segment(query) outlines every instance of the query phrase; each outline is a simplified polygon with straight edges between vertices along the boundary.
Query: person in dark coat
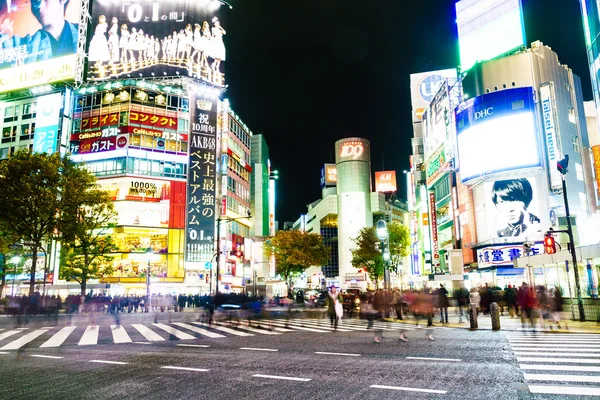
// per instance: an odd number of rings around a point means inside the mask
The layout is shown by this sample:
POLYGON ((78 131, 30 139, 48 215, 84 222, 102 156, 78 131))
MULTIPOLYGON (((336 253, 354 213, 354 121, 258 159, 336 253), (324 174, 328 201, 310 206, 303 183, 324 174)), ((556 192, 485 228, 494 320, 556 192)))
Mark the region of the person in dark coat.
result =
POLYGON ((440 314, 441 318, 440 323, 448 323, 448 307, 449 303, 448 298, 448 292, 444 285, 440 283, 440 287, 437 292, 438 298, 438 306, 440 310, 440 314), (444 318, 445 315, 445 320, 444 318))

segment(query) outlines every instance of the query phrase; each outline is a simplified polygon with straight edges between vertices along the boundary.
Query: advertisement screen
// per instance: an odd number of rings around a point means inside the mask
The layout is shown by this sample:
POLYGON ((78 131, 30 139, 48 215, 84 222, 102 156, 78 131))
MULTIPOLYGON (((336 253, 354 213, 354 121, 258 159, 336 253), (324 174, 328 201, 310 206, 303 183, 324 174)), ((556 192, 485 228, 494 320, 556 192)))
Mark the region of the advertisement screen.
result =
POLYGON ((100 0, 94 2, 92 9, 92 19, 87 50, 88 56, 88 80, 100 80, 130 74, 159 77, 180 75, 194 77, 220 86, 224 85, 224 66, 222 62, 226 60, 226 51, 224 40, 226 33, 218 12, 221 1, 167 0, 150 1, 140 0, 122 1, 100 0))
POLYGON ((544 195, 533 178, 508 178, 490 181, 476 187, 474 191, 474 199, 476 214, 477 237, 479 242, 502 238, 506 239, 510 242, 521 242, 525 240, 542 240, 549 226, 546 216, 550 214, 543 210, 544 195))
POLYGON ((446 80, 456 81, 457 77, 457 73, 456 69, 448 69, 443 70, 412 74, 410 75, 411 97, 412 110, 413 118, 413 122, 420 122, 423 113, 433 99, 435 95, 446 80))
POLYGON ((453 124, 453 111, 451 107, 449 91, 447 81, 443 81, 439 89, 445 88, 439 92, 435 99, 427 108, 422 116, 423 126, 422 130, 424 146, 424 154, 426 159, 428 158, 443 145, 447 149, 446 154, 448 159, 454 158, 454 133, 450 128, 453 124))
POLYGON ((325 164, 321 171, 321 187, 330 186, 336 186, 337 182, 337 170, 335 164, 325 164))
POLYGON ((62 93, 55 93, 39 97, 37 104, 36 123, 34 136, 33 151, 39 153, 46 153, 51 154, 55 152, 58 138, 58 125, 62 101, 62 93))
POLYGON ((536 131, 534 95, 531 87, 504 90, 483 95, 469 100, 464 108, 456 114, 458 151, 458 156, 462 183, 491 174, 507 171, 540 166, 541 160, 536 131))
POLYGON ((460 53, 460 60, 462 71, 467 71, 478 61, 484 61, 492 59, 518 47, 526 44, 522 11, 521 0, 460 0, 456 5, 457 24, 460 53))
POLYGON ((216 193, 217 103, 217 99, 207 99, 193 94, 190 100, 191 104, 189 154, 189 167, 187 183, 186 230, 185 262, 191 262, 210 261, 214 253, 216 193))
MULTIPOLYGON (((597 114, 600 110, 600 70, 597 65, 600 61, 600 50, 599 46, 600 34, 600 5, 597 0, 580 0, 583 19, 583 28, 590 72, 593 92, 597 114)), ((600 120, 596 121, 600 124, 600 120)))
POLYGON ((80 16, 80 0, 67 1, 53 0, 15 0, 1 2, 0 7, 0 92, 5 92, 63 80, 75 78, 76 53, 78 41, 78 27, 80 16))
POLYGON ((381 171, 379 172, 375 172, 375 192, 396 192, 397 190, 396 171, 381 171))

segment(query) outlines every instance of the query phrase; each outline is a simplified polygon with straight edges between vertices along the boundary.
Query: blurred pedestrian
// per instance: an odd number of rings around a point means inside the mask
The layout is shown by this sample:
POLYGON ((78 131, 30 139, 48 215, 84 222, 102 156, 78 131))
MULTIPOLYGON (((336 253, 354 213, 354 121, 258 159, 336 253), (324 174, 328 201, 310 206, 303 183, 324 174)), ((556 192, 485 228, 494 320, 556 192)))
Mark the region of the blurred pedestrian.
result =
POLYGON ((332 286, 327 296, 326 301, 327 309, 330 320, 330 324, 336 331, 340 317, 342 316, 338 316, 339 312, 339 308, 342 308, 342 315, 343 313, 343 307, 342 305, 343 299, 341 295, 337 290, 336 286, 332 286))
MULTIPOLYGON (((377 316, 381 318, 385 317, 386 308, 388 305, 385 292, 379 288, 374 295, 373 300, 373 307, 377 312, 377 316)), ((374 330, 374 339, 373 339, 375 343, 380 343, 380 341, 383 337, 383 329, 382 328, 374 330)))
POLYGON ((427 319, 427 327, 425 330, 425 336, 431 341, 435 340, 433 337, 431 329, 432 325, 434 296, 430 294, 425 292, 421 292, 416 295, 413 304, 413 314, 415 318, 417 327, 420 319, 427 319))
POLYGON ((444 285, 440 283, 440 286, 437 292, 438 298, 438 306, 440 310, 440 319, 441 317, 440 323, 448 323, 448 303, 449 305, 448 296, 448 292, 444 285), (445 315, 445 320, 443 319, 445 315))
POLYGON ((517 299, 517 294, 516 289, 509 284, 505 291, 504 295, 510 317, 513 318, 515 314, 519 315, 516 309, 517 299))

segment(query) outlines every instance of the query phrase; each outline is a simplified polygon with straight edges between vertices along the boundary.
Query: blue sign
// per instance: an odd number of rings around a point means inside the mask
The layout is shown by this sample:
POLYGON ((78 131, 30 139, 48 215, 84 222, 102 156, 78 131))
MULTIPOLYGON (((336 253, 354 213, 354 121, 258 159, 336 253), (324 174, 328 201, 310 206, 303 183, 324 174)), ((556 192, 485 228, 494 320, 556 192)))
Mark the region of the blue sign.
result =
POLYGON ((420 97, 427 103, 431 102, 443 83, 447 78, 441 75, 433 74, 435 75, 429 75, 424 78, 419 85, 418 89, 420 97))
POLYGON ((212 266, 212 262, 206 262, 205 265, 205 270, 207 270, 207 271, 211 270, 212 266))
POLYGON ((37 109, 36 123, 34 135, 33 151, 37 153, 44 153, 51 154, 55 152, 57 147, 59 119, 62 100, 62 93, 56 93, 54 94, 46 95, 38 98, 37 109))
POLYGON ((550 210, 550 221, 552 225, 552 226, 556 226, 557 218, 557 216, 555 210, 550 210))

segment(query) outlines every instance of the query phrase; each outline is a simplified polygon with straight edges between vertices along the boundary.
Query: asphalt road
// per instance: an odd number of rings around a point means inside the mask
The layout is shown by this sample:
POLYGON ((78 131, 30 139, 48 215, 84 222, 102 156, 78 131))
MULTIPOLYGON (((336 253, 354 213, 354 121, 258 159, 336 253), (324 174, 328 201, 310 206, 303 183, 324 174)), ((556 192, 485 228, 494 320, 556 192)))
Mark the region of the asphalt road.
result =
POLYGON ((272 331, 224 324, 209 327, 190 321, 192 315, 173 315, 169 324, 167 314, 160 314, 158 324, 154 324, 150 315, 123 316, 118 333, 106 323, 115 324, 112 316, 98 316, 96 327, 89 327, 87 317, 75 318, 73 328, 44 326, 49 321, 32 319, 26 329, 13 329, 11 319, 0 320, 0 347, 0 399, 50 399, 70 397, 76 399, 402 399, 570 399, 600 394, 600 335, 562 335, 480 331, 472 332, 464 329, 436 328, 432 330, 435 341, 428 340, 423 329, 401 324, 376 323, 376 327, 387 327, 382 344, 373 343, 373 330, 366 330, 366 321, 354 320, 344 321, 337 332, 332 332, 326 319, 292 319, 287 327, 282 320, 271 325, 272 331), (402 330, 410 338, 408 343, 397 341, 402 330), (64 329, 69 331, 63 342, 57 341, 64 329), (117 343, 126 336, 128 343, 117 343), (44 347, 51 341, 56 346, 44 347))

